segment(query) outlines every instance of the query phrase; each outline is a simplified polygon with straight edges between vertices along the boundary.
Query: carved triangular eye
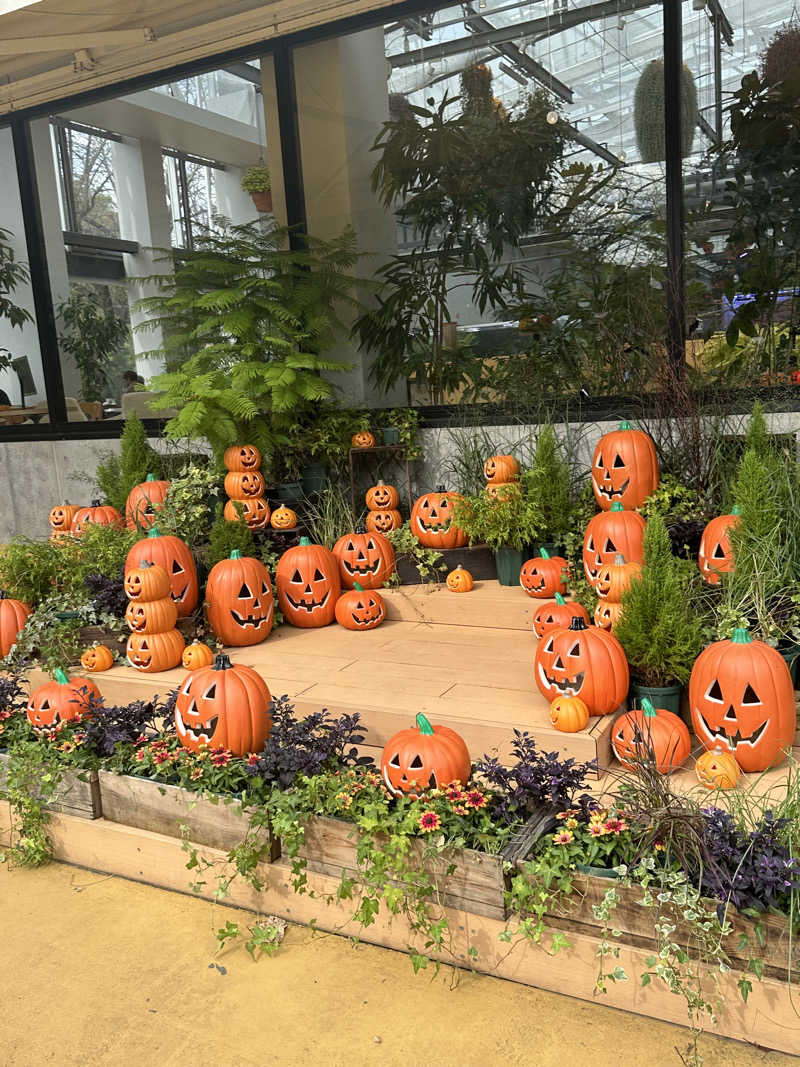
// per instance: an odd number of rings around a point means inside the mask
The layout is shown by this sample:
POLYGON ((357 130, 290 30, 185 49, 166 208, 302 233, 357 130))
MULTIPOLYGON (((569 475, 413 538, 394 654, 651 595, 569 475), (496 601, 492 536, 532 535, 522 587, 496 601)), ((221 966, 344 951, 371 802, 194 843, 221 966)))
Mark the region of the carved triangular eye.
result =
POLYGON ((354 545, 352 541, 352 540, 347 543, 346 547, 346 551, 351 552, 355 551, 354 550, 354 545))
POLYGON ((181 692, 187 696, 190 692, 192 684, 192 680, 191 674, 185 684, 181 692))
POLYGON ((172 567, 172 574, 178 574, 183 573, 184 569, 178 561, 177 559, 173 560, 172 567))
POLYGON ((291 581, 294 584, 302 584, 302 578, 299 571, 296 568, 292 576, 291 581))
POLYGON ((270 591, 268 584, 266 582, 262 582, 262 595, 269 595, 270 591))
POLYGON ((395 753, 391 758, 389 762, 389 766, 400 769, 399 753, 395 753))
POLYGON ((211 685, 203 695, 203 698, 213 700, 216 696, 216 683, 212 683, 211 685))
POLYGON ((144 640, 144 637, 141 641, 140 646, 140 650, 149 650, 149 646, 145 638, 144 640))
POLYGON ((751 686, 748 683, 742 701, 742 705, 759 705, 761 702, 758 696, 751 686))
POLYGON ((602 468, 604 466, 602 453, 599 453, 597 459, 596 465, 598 468, 602 468))
POLYGON ((546 653, 552 653, 553 649, 553 639, 551 636, 548 641, 543 650, 546 653))
POLYGON ((409 765, 409 769, 418 769, 423 766, 423 762, 420 756, 416 755, 409 765))
POLYGON ((424 509, 428 509, 430 507, 430 503, 428 498, 425 498, 425 499, 422 503, 421 507, 424 509))
POLYGON ((314 574, 314 581, 325 581, 325 575, 316 567, 314 574))
POLYGON ((568 655, 572 657, 578 657, 581 655, 580 642, 576 642, 569 651, 568 655))
POLYGON ((587 550, 594 553, 595 548, 593 538, 594 537, 590 536, 587 543, 587 550))
POLYGON ((621 468, 625 466, 624 462, 620 455, 617 454, 613 462, 613 468, 621 468))
POLYGON ((448 499, 444 498, 440 501, 440 509, 447 509, 449 505, 448 499))
POLYGON ((607 537, 604 551, 607 553, 618 551, 613 541, 607 537))
POLYGON ((713 702, 721 703, 725 702, 723 696, 718 680, 715 679, 709 688, 706 694, 706 699, 713 702))
POLYGON ((357 603, 357 610, 362 610, 363 612, 364 606, 363 602, 359 600, 357 603))
POLYGON ((545 620, 545 624, 550 624, 554 622, 553 616, 549 614, 545 620))
POLYGON ((718 542, 715 546, 714 550, 712 554, 712 558, 717 559, 725 559, 725 554, 723 546, 718 542))
POLYGON ((40 706, 40 710, 44 711, 45 710, 50 710, 50 705, 49 700, 45 698, 41 702, 40 706))
POLYGON ((250 599, 253 595, 250 590, 247 584, 243 583, 238 594, 238 599, 250 599))
POLYGON ((367 549, 370 551, 374 551, 376 546, 375 545, 374 541, 371 537, 367 544, 367 549))
POLYGON ((438 785, 436 777, 435 772, 432 771, 429 776, 428 789, 436 789, 438 785))

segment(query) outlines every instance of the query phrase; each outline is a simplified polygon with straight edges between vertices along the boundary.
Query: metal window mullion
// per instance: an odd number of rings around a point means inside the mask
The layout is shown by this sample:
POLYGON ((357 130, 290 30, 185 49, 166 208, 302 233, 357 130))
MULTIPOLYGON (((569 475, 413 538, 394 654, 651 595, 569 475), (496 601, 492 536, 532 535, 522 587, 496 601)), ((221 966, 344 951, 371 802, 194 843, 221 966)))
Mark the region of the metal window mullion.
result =
POLYGON ((180 152, 177 156, 179 194, 180 198, 185 247, 189 250, 193 250, 193 237, 188 188, 188 182, 185 157, 180 152))
POLYGON ((682 380, 684 376, 686 352, 684 254, 684 192, 683 188, 681 100, 682 90, 682 23, 681 0, 663 0, 665 135, 665 188, 667 276, 666 280, 667 346, 674 373, 682 380))

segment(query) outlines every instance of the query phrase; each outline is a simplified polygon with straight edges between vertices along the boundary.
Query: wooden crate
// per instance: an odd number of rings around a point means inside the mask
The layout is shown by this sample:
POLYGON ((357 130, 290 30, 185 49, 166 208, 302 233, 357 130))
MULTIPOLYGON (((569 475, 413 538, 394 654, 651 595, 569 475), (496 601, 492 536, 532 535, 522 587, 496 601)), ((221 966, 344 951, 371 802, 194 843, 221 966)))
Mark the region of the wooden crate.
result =
MULTIPOLYGON (((207 846, 227 852, 241 844, 247 834, 248 826, 241 803, 230 798, 213 799, 205 795, 147 779, 100 771, 99 776, 104 818, 109 821, 171 837, 181 838, 181 826, 188 827, 188 840, 195 844, 207 846)), ((272 836, 271 828, 267 831, 260 831, 269 842, 269 860, 274 862, 280 855, 280 843, 272 836)))
MULTIPOLYGON (((64 768, 55 798, 49 803, 45 805, 48 810, 86 819, 97 819, 101 817, 101 798, 97 772, 81 772, 64 768)), ((6 753, 0 753, 0 790, 4 785, 9 757, 6 753)))

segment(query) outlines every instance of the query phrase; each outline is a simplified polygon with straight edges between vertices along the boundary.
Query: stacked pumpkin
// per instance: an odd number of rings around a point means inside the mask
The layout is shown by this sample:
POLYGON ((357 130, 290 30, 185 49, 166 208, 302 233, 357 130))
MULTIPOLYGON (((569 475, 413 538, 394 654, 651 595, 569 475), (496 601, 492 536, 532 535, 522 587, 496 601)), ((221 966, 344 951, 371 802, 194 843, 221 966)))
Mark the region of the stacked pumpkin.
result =
POLYGON ((380 480, 367 491, 365 499, 368 512, 366 519, 366 527, 368 531, 385 534, 399 528, 402 524, 402 518, 399 509, 399 494, 396 488, 380 480))
POLYGON ((488 495, 496 497, 501 496, 504 492, 516 491, 518 487, 520 468, 518 461, 511 455, 498 455, 487 458, 484 465, 484 473, 487 484, 486 491, 488 495))
POLYGON ((72 522, 79 508, 66 502, 64 504, 54 506, 49 513, 49 521, 51 528, 50 540, 54 545, 63 544, 71 535, 72 522))
POLYGON ((133 530, 139 529, 148 530, 156 523, 156 512, 164 506, 170 484, 168 480, 159 480, 152 474, 148 474, 145 481, 135 486, 128 495, 126 503, 126 524, 128 529, 133 530))
POLYGON ((0 589, 0 659, 4 659, 15 644, 31 613, 31 608, 22 601, 9 597, 5 591, 0 589))
POLYGON ((258 449, 252 445, 231 446, 224 452, 224 462, 227 472, 224 482, 225 491, 229 498, 224 507, 224 518, 229 521, 244 521, 251 530, 263 530, 270 519, 270 510, 264 495, 266 485, 260 469, 261 455, 258 449))
POLYGON ((183 637, 175 627, 178 616, 178 610, 171 595, 170 577, 162 567, 145 560, 138 567, 127 572, 124 581, 125 592, 129 602, 126 612, 126 620, 131 631, 127 644, 127 656, 129 664, 137 670, 148 673, 171 669, 180 663, 185 644, 183 637))
POLYGON ((627 591, 633 578, 641 573, 642 565, 637 562, 628 563, 622 553, 617 553, 613 562, 601 570, 595 588, 599 599, 594 612, 594 621, 597 626, 612 631, 621 614, 622 608, 621 602, 623 594, 627 591))

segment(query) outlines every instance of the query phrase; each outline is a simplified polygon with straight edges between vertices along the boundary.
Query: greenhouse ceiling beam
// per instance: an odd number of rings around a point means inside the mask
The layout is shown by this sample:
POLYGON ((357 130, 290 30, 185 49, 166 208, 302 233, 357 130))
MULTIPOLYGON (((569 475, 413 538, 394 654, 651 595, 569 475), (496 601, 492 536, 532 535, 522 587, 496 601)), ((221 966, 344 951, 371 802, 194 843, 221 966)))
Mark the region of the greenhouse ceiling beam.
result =
POLYGON ((696 118, 696 126, 702 131, 712 144, 717 144, 719 140, 717 132, 699 111, 696 118))
POLYGON ((566 134, 569 139, 580 145, 615 167, 624 167, 624 161, 608 149, 577 129, 574 125, 568 124, 566 134))
POLYGON ((259 68, 250 63, 242 61, 236 61, 224 65, 221 69, 241 79, 249 82, 256 86, 259 91, 261 88, 261 72, 259 68))
POLYGON ((720 2, 720 0, 706 0, 706 3, 712 15, 712 21, 717 25, 724 40, 729 46, 733 46, 734 34, 733 27, 725 14, 720 2))

